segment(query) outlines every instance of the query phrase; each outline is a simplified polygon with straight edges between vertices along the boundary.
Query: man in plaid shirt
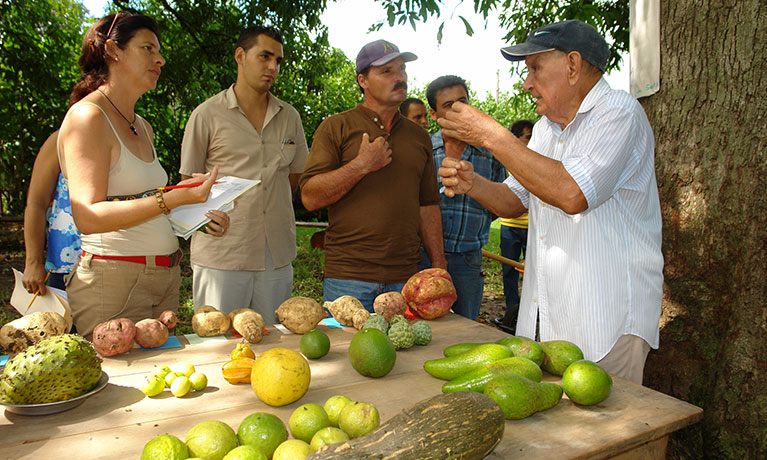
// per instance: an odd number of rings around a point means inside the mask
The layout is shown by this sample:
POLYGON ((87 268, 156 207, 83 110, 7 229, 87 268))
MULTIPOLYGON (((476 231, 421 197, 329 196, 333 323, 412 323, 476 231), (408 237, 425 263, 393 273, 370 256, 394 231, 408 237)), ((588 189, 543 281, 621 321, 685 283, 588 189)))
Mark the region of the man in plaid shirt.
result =
MULTIPOLYGON (((482 273, 482 258, 481 249, 488 242, 490 224, 496 216, 467 195, 462 194, 449 198, 442 194, 440 204, 443 229, 444 249, 447 262, 447 269, 451 276, 457 292, 457 299, 452 308, 454 312, 475 321, 481 306, 484 284, 482 273)), ((475 173, 493 181, 503 181, 507 174, 503 165, 488 151, 442 135, 442 129, 431 136, 435 166, 438 170, 446 156, 471 162, 475 173)), ((468 90, 465 82, 462 78, 450 75, 439 77, 428 85, 426 93, 431 110, 432 119, 442 118, 456 100, 468 104, 468 90)), ((421 269, 431 267, 428 257, 422 249, 421 269)))

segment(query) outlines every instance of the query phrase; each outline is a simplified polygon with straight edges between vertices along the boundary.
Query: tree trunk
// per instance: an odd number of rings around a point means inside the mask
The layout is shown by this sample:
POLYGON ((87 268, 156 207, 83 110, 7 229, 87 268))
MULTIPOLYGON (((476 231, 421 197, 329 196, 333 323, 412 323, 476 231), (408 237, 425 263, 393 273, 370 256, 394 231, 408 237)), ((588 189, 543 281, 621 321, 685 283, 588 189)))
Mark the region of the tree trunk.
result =
POLYGON ((661 91, 642 101, 656 137, 656 167, 663 217, 663 250, 665 258, 665 280, 660 349, 649 354, 644 384, 704 408, 704 421, 673 436, 668 458, 716 458, 745 459, 767 458, 767 238, 767 170, 765 125, 767 121, 767 2, 763 0, 707 0, 683 1, 663 0, 661 7, 661 91))

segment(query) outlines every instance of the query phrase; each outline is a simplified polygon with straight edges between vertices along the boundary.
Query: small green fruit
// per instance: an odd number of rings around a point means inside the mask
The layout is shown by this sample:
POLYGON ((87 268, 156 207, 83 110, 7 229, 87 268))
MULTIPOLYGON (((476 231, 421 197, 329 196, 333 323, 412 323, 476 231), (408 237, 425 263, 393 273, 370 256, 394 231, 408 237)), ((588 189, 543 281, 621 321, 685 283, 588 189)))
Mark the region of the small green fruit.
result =
POLYGON ((185 362, 177 362, 170 366, 170 369, 175 372, 185 375, 187 377, 191 376, 195 372, 195 368, 191 363, 185 362))
POLYGON ((204 373, 198 372, 194 372, 189 378, 192 384, 193 389, 196 391, 200 391, 204 390, 207 386, 208 381, 207 377, 204 373))
POLYGON ((147 396, 152 397, 159 395, 165 388, 165 383, 163 378, 158 375, 150 374, 144 380, 139 388, 141 392, 147 396))
POLYGON ((186 395, 192 389, 192 384, 188 377, 184 376, 180 376, 173 380, 170 388, 172 394, 176 397, 180 398, 186 395))

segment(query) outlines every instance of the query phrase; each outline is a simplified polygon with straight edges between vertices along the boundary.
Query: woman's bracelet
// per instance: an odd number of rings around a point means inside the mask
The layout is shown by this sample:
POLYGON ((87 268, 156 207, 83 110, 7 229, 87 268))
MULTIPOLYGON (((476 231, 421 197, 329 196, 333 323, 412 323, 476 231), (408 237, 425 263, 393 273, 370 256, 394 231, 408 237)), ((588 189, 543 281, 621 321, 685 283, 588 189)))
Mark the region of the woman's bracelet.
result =
POLYGON ((162 191, 158 190, 155 194, 155 197, 159 207, 162 213, 166 215, 170 214, 170 210, 167 206, 164 200, 162 191))

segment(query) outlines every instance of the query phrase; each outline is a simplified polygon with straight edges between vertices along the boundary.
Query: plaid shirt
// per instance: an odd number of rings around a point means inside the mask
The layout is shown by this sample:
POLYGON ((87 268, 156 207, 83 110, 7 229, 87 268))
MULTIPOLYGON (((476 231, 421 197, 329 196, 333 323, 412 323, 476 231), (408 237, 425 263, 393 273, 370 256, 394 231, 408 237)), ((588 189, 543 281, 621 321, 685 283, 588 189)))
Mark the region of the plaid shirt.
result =
MULTIPOLYGON (((488 241, 490 224, 493 218, 490 212, 481 206, 478 202, 466 195, 457 195, 453 198, 449 198, 442 194, 440 204, 442 218, 444 245, 445 252, 464 252, 481 249, 488 241)), ((461 159, 472 163, 475 173, 480 175, 494 182, 503 182, 507 175, 506 169, 490 152, 483 148, 479 148, 466 144, 461 159)), ((437 170, 440 166, 445 156, 444 146, 441 129, 431 136, 433 147, 433 156, 437 170)), ((441 176, 437 177, 440 188, 441 186, 441 176)))

